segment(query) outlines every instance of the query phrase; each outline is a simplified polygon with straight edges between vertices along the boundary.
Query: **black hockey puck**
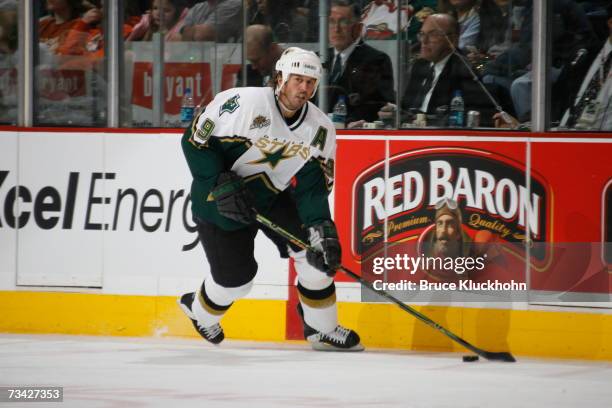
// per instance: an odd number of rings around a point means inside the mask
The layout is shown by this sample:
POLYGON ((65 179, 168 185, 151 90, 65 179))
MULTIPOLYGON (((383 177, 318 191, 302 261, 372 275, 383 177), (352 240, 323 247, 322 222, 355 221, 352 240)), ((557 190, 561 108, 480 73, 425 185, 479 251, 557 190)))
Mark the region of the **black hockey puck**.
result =
POLYGON ((475 355, 466 355, 462 357, 463 362, 474 362, 479 360, 479 356, 475 355))

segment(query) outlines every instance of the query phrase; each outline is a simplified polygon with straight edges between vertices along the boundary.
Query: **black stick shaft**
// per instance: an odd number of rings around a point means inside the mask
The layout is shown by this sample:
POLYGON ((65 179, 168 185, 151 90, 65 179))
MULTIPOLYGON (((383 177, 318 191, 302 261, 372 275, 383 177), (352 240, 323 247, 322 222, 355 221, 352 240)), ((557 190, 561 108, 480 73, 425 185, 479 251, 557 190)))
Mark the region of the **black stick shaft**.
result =
POLYGON ((412 308, 385 291, 376 289, 371 283, 353 272, 342 266, 341 265, 340 270, 347 275, 356 280, 362 285, 377 294, 389 300, 394 303, 402 309, 415 317, 429 326, 441 332, 466 348, 477 354, 481 354, 483 350, 481 350, 429 318, 415 309, 412 308))
MULTIPOLYGON (((394 303, 402 309, 434 329, 439 331, 454 341, 458 343, 467 349, 487 359, 507 361, 514 361, 514 358, 508 353, 503 352, 499 353, 489 352, 481 349, 473 345, 442 326, 437 323, 425 315, 404 303, 385 291, 376 289, 371 283, 343 266, 340 266, 339 270, 373 292, 389 300, 394 303)), ((256 221, 267 227, 299 247, 306 250, 313 250, 308 244, 260 214, 256 214, 256 221)))

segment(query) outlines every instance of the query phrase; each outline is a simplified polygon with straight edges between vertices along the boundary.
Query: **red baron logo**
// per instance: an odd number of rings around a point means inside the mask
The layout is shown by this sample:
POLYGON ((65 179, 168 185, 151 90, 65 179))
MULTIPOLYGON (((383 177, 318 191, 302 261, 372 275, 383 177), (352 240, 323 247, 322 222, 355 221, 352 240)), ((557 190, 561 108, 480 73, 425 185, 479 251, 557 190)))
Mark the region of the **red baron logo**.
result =
MULTIPOLYGON (((363 171, 356 179, 353 186, 352 226, 351 238, 353 255, 358 259, 376 252, 384 243, 386 219, 388 242, 394 242, 417 236, 433 223, 434 205, 446 197, 457 202, 462 212, 464 226, 474 230, 487 230, 507 242, 521 244, 527 241, 527 230, 533 242, 544 242, 549 239, 548 220, 551 204, 548 184, 532 172, 529 191, 526 184, 526 171, 523 165, 507 157, 487 151, 458 147, 444 147, 409 151, 390 158, 388 180, 384 176, 384 160, 363 171)), ((532 251, 532 256, 542 261, 546 254, 532 251)))

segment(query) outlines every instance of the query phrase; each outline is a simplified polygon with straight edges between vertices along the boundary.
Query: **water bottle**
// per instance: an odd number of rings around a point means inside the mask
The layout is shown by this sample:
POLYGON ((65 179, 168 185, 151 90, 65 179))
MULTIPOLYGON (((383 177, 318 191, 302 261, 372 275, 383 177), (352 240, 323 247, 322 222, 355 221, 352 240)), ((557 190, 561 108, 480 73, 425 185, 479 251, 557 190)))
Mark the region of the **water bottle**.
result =
POLYGON ((340 95, 338 100, 333 109, 332 121, 336 129, 344 129, 346 125, 347 111, 346 97, 344 95, 340 95))
POLYGON ((464 116, 465 106, 461 90, 456 90, 450 104, 449 127, 464 127, 464 116))
POLYGON ((183 126, 186 127, 190 125, 193 119, 195 107, 191 89, 186 87, 184 95, 182 99, 180 113, 180 119, 183 126))

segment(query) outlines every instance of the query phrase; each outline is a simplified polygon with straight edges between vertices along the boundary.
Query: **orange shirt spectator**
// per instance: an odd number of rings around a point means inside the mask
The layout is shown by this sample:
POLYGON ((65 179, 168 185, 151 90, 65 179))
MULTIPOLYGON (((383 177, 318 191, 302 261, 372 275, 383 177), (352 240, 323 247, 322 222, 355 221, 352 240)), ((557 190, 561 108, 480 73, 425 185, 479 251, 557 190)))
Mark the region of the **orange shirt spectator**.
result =
POLYGON ((47 45, 50 52, 57 53, 59 48, 63 46, 68 34, 75 24, 79 21, 78 18, 82 9, 79 0, 46 0, 46 7, 50 14, 44 17, 39 20, 39 41, 47 45))
MULTIPOLYGON (((61 55, 76 55, 86 57, 76 60, 71 60, 62 65, 63 68, 77 68, 86 69, 104 58, 104 35, 102 29, 102 25, 103 15, 102 8, 93 7, 86 12, 81 19, 78 19, 69 31, 65 40, 58 49, 57 53, 61 55)), ((123 24, 123 37, 126 38, 132 33, 133 26, 129 24, 123 24)))

